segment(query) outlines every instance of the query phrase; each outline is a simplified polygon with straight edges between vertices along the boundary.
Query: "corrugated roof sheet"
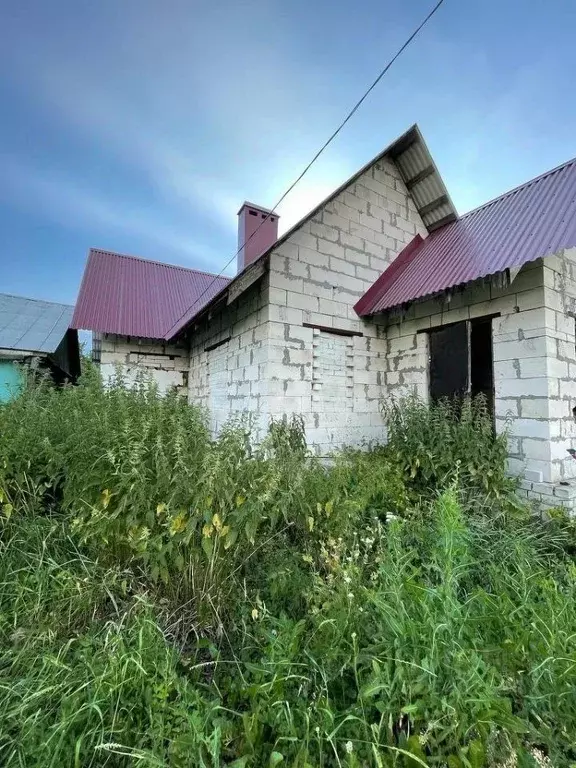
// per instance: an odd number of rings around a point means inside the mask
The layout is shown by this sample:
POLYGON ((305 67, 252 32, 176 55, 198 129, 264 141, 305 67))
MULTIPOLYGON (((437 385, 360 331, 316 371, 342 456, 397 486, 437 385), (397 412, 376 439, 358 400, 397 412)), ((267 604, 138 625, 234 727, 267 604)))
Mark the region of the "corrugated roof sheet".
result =
POLYGON ((49 354, 55 352, 71 324, 74 307, 68 305, 3 294, 0 294, 0 349, 33 352, 49 354))
POLYGON ((356 312, 361 316, 372 315, 480 278, 554 254, 566 248, 576 247, 576 158, 532 180, 431 233, 426 239, 415 239, 394 261, 356 305, 356 312))
POLYGON ((229 283, 229 279, 200 271, 92 248, 89 255, 72 321, 73 328, 147 338, 164 339, 169 330, 195 305, 196 311, 209 302, 211 298, 229 283))

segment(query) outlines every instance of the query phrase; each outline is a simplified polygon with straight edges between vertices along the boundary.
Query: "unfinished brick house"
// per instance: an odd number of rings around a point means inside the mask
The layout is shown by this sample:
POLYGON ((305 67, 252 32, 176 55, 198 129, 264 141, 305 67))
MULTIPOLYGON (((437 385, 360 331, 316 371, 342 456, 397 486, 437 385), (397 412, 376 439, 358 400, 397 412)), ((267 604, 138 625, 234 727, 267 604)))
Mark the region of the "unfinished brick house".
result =
POLYGON ((418 128, 414 126, 279 239, 277 215, 247 202, 240 208, 238 275, 232 280, 191 270, 96 250, 90 251, 72 326, 94 331, 94 348, 106 377, 120 364, 129 378, 144 367, 163 390, 174 386, 208 409, 215 431, 233 414, 251 412, 258 428, 265 429, 271 417, 298 412, 305 419, 308 441, 320 455, 342 446, 385 440, 380 404, 385 397, 415 390, 424 397, 484 392, 493 408, 497 430, 510 425, 510 471, 522 476, 523 493, 549 506, 576 504, 576 462, 568 452, 576 443, 576 161, 571 161, 462 216, 458 215, 418 128))

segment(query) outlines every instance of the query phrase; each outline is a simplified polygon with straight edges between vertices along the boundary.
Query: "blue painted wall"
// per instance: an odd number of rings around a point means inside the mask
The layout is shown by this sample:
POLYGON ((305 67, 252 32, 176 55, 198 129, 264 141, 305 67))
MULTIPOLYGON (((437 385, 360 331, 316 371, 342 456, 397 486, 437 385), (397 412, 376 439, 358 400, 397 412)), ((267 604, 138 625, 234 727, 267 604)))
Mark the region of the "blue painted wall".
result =
POLYGON ((12 398, 17 393, 21 383, 21 375, 20 371, 16 365, 10 361, 0 360, 0 402, 5 402, 12 398))

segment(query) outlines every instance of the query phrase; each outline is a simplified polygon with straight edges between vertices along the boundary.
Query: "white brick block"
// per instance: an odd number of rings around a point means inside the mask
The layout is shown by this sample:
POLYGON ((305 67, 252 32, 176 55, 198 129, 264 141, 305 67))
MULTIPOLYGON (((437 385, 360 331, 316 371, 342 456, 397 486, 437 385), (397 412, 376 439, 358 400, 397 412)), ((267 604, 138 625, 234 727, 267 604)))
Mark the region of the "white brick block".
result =
POLYGON ((270 321, 275 322, 280 322, 299 325, 302 325, 303 319, 303 313, 301 309, 296 309, 289 307, 271 305, 269 307, 268 316, 270 321))
POLYGON ((293 380, 287 380, 285 383, 285 389, 284 393, 286 397, 292 396, 307 397, 311 396, 311 381, 293 380))
POLYGON ((523 418, 542 419, 549 419, 549 405, 550 401, 546 398, 533 399, 531 398, 522 398, 520 405, 521 414, 523 418))
POLYGON ((337 243, 327 240, 319 238, 318 241, 318 251, 329 256, 334 256, 340 258, 344 258, 345 254, 345 250, 343 246, 337 243))
POLYGON ((269 272, 269 278, 270 288, 276 288, 294 292, 302 292, 303 286, 303 278, 274 271, 269 272))
POLYGON ((351 276, 355 276, 356 272, 355 266, 347 261, 347 260, 334 257, 330 257, 329 262, 329 268, 333 271, 344 275, 351 276))
POLYGON ((287 291, 283 289, 278 288, 270 287, 268 293, 270 303, 275 304, 281 306, 287 306, 287 291))
POLYGON ((322 220, 324 224, 337 230, 341 230, 343 232, 350 232, 350 219, 337 214, 338 213, 331 213, 325 210, 322 215, 322 220))
POLYGON ((536 338, 513 341, 498 341, 496 337, 494 338, 493 349, 493 356, 495 362, 502 360, 521 359, 536 357, 541 357, 547 355, 547 339, 544 336, 536 338))
POLYGON ((314 236, 306 232, 302 228, 291 234, 287 242, 293 245, 303 246, 310 249, 317 250, 317 238, 314 236))
POLYGON ((356 266, 356 276, 361 279, 369 283, 370 285, 376 281, 380 277, 380 272, 360 266, 356 266))
POLYGON ((545 378, 533 378, 531 379, 501 379, 496 386, 496 396, 501 398, 530 396, 537 397, 548 397, 548 380, 545 378))
POLYGON ((339 235, 338 230, 333 227, 329 226, 324 223, 316 222, 311 222, 310 226, 310 230, 311 234, 316 236, 325 240, 337 241, 339 235))
POLYGON ((304 247, 299 247, 299 260, 309 265, 317 267, 329 267, 329 259, 325 254, 321 254, 315 249, 304 247))
POLYGON ((533 459, 543 461, 549 461, 551 457, 550 442, 546 440, 542 440, 525 438, 526 439, 522 439, 522 450, 526 459, 533 459))
POLYGON ((341 196, 343 199, 343 201, 347 206, 356 210, 359 212, 366 212, 367 208, 367 203, 366 199, 360 196, 349 191, 345 191, 341 196))
POLYGON ((319 299, 317 296, 313 296, 302 293, 295 293, 289 292, 287 295, 287 305, 293 308, 309 311, 319 311, 319 299))
POLYGON ((551 433, 551 422, 544 420, 540 420, 525 418, 517 418, 511 420, 509 427, 509 431, 512 436, 521 437, 525 437, 537 439, 550 439, 551 433))

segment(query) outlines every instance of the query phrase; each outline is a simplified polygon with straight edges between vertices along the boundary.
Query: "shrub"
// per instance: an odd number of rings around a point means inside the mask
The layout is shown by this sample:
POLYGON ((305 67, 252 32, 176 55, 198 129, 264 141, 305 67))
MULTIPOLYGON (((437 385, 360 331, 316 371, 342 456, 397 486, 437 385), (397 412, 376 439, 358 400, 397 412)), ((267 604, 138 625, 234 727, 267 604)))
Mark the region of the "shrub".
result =
POLYGON ((474 398, 446 399, 429 404, 414 394, 398 401, 390 400, 382 406, 388 431, 388 450, 409 478, 411 486, 419 493, 428 493, 439 487, 444 487, 457 468, 462 487, 472 492, 481 492, 497 498, 507 495, 515 484, 507 475, 507 433, 495 435, 492 417, 487 408, 485 398, 480 395, 474 398))

